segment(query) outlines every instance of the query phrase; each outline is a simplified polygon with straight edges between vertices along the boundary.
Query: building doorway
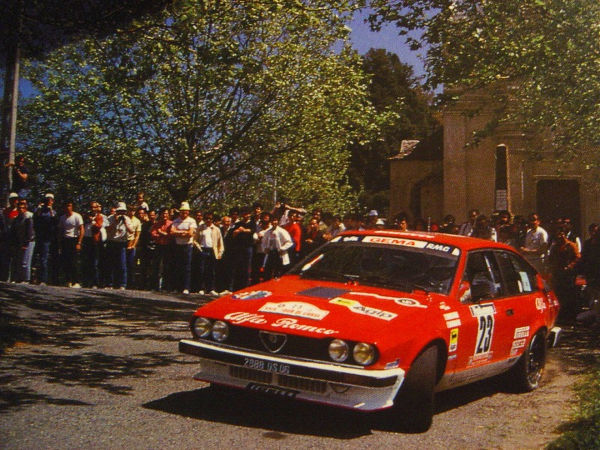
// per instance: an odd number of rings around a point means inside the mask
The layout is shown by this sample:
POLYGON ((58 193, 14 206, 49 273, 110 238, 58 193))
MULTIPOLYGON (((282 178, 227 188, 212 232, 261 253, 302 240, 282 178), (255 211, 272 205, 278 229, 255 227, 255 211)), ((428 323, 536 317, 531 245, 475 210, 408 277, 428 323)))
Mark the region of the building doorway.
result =
POLYGON ((561 217, 569 217, 572 221, 574 230, 581 236, 581 215, 580 192, 580 185, 578 180, 541 180, 537 182, 536 204, 538 213, 546 225, 552 220, 561 217))

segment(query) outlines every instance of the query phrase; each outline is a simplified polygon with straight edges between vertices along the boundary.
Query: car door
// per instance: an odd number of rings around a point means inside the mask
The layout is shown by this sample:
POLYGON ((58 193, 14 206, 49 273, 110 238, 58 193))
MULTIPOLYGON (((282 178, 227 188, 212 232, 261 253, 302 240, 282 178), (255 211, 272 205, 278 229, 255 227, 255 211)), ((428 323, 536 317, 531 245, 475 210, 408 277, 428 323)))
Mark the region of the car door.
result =
POLYGON ((502 277, 493 250, 484 249, 471 251, 466 255, 467 259, 462 277, 462 282, 470 286, 470 294, 461 299, 458 309, 460 324, 458 331, 458 349, 456 356, 455 373, 452 378, 452 384, 460 384, 489 376, 502 370, 494 365, 503 358, 502 350, 505 346, 504 342, 512 332, 506 324, 506 318, 510 316, 510 305, 501 301, 505 295, 502 277))
POLYGON ((545 296, 538 289, 535 269, 528 264, 521 256, 511 252, 502 250, 495 250, 494 255, 501 273, 504 293, 504 297, 496 299, 496 306, 500 304, 505 314, 504 321, 505 335, 498 343, 497 349, 499 358, 514 358, 523 352, 530 337, 536 330, 530 329, 536 322, 536 317, 547 307, 545 296))

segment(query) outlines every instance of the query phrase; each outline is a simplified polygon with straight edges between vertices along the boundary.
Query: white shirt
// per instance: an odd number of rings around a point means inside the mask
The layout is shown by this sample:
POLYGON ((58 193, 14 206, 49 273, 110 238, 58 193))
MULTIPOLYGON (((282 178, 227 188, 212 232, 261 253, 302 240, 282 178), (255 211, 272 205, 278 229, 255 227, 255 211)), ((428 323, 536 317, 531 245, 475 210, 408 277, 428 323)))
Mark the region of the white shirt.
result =
POLYGON ((201 247, 206 248, 213 248, 212 235, 212 228, 208 227, 204 227, 200 232, 199 235, 200 239, 199 242, 201 247))
POLYGON ((73 212, 70 216, 64 215, 60 217, 59 223, 59 227, 62 231, 62 236, 66 238, 75 238, 79 237, 80 228, 84 223, 82 217, 79 213, 73 212))
POLYGON ((177 245, 182 245, 193 244, 194 234, 197 227, 196 221, 189 216, 182 220, 180 217, 179 217, 173 221, 171 226, 175 229, 181 231, 185 230, 186 231, 191 230, 190 236, 183 237, 175 235, 175 241, 177 245))

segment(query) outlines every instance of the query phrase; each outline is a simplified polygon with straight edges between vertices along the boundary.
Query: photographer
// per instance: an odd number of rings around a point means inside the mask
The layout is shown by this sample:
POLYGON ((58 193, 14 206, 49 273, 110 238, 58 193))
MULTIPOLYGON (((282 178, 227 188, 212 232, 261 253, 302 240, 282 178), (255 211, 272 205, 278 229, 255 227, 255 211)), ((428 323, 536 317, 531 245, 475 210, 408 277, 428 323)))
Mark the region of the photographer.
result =
POLYGON ((116 288, 125 289, 127 285, 127 271, 126 254, 128 242, 128 234, 135 231, 127 214, 127 205, 123 202, 119 202, 116 208, 115 214, 108 216, 108 225, 106 229, 108 237, 107 248, 108 277, 107 286, 116 288))

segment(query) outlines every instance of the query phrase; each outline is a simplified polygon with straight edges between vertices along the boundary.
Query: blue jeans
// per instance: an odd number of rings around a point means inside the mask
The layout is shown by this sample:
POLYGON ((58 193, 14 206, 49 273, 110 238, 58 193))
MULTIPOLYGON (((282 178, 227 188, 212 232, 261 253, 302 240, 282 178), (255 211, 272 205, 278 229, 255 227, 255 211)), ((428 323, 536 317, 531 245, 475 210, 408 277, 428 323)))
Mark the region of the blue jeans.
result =
POLYGON ((36 247, 39 254, 39 271, 37 275, 38 282, 48 283, 49 263, 51 241, 41 240, 36 242, 36 247))
POLYGON ((126 251, 126 259, 128 279, 128 288, 132 289, 135 288, 134 283, 135 272, 136 252, 136 248, 127 248, 126 251))
POLYGON ((109 278, 108 280, 110 285, 114 287, 121 287, 125 288, 127 285, 127 272, 126 249, 127 243, 125 242, 109 241, 107 245, 109 278))
POLYGON ((34 250, 35 246, 35 241, 30 241, 25 248, 19 247, 17 251, 17 255, 16 259, 17 265, 15 273, 15 281, 24 281, 29 282, 31 279, 31 264, 34 250))

